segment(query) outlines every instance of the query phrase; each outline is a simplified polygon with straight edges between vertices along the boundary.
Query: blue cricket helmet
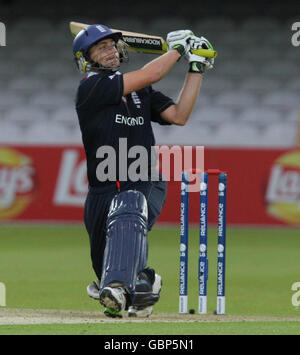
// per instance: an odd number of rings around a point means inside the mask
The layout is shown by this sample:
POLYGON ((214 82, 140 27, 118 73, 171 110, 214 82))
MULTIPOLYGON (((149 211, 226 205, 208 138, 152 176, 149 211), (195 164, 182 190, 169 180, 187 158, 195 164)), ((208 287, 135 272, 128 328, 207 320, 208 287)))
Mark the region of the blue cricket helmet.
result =
POLYGON ((89 25, 86 29, 81 30, 76 36, 73 41, 73 51, 74 57, 80 51, 85 57, 91 47, 99 41, 108 38, 113 38, 116 43, 122 38, 122 32, 112 32, 111 29, 104 25, 99 24, 89 25))
MULTIPOLYGON (((101 68, 99 64, 94 62, 90 60, 88 53, 91 47, 101 40, 108 38, 112 38, 115 42, 117 47, 118 40, 122 39, 122 32, 113 32, 111 29, 104 25, 98 24, 94 24, 96 25, 91 25, 84 29, 79 32, 76 36, 73 41, 73 51, 74 59, 78 68, 82 73, 86 73, 92 70, 97 71, 100 69, 105 70, 110 70, 115 71, 120 67, 108 68, 101 68)), ((126 51, 122 48, 121 53, 119 49, 118 50, 120 54, 120 60, 123 61, 127 56, 126 51)))

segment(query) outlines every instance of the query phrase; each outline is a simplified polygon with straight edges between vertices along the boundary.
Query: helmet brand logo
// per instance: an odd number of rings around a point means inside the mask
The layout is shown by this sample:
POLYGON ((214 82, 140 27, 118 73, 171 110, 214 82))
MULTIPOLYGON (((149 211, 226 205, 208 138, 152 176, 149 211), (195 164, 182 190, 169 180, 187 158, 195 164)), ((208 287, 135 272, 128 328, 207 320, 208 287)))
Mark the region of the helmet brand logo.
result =
POLYGON ((96 27, 99 31, 103 33, 104 32, 106 32, 106 29, 101 26, 102 25, 97 25, 96 27))

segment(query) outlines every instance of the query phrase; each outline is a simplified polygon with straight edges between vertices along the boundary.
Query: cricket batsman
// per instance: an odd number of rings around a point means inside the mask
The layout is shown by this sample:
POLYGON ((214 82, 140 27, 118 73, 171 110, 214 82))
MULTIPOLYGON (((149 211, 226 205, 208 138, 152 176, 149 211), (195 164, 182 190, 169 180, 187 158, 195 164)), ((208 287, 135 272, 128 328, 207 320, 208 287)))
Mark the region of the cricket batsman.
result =
MULTIPOLYGON (((86 288, 89 296, 100 301, 104 308, 105 315, 109 317, 122 317, 126 309, 130 317, 146 317, 151 314, 153 305, 159 300, 163 278, 148 266, 148 233, 155 223, 166 201, 167 185, 162 176, 155 181, 151 181, 151 163, 148 164, 147 179, 139 180, 120 178, 119 163, 119 149, 120 139, 127 138, 127 149, 136 146, 142 146, 151 157, 151 147, 155 147, 155 140, 151 124, 169 125, 173 124, 183 126, 187 122, 198 97, 204 71, 213 67, 214 60, 192 54, 190 49, 214 49, 209 41, 203 37, 197 37, 189 30, 181 30, 170 32, 167 37, 168 51, 135 71, 124 73, 120 72, 120 64, 128 58, 121 32, 112 32, 110 28, 103 25, 92 25, 78 33, 73 42, 73 53, 78 69, 86 75, 79 85, 76 98, 76 106, 87 162, 87 170, 89 189, 85 204, 84 221, 89 237, 92 264, 97 280, 86 288), (160 92, 153 89, 151 85, 164 78, 183 56, 188 61, 188 71, 176 102, 160 92), (105 157, 97 155, 98 147, 109 146, 116 154, 115 175, 105 181, 100 178, 96 168, 105 161, 105 157)), ((128 158, 127 167, 132 162, 132 158, 128 158)), ((108 172, 113 167, 107 166, 108 172)))

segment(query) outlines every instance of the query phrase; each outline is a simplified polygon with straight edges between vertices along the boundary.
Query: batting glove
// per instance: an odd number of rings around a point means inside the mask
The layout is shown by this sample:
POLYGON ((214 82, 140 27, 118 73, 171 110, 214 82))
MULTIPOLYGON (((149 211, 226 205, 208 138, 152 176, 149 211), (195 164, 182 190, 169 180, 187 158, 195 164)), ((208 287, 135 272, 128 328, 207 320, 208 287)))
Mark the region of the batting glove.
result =
POLYGON ((213 67, 214 62, 214 58, 208 58, 201 56, 199 56, 191 52, 192 49, 196 50, 199 49, 204 49, 213 50, 213 46, 211 44, 206 38, 202 37, 191 36, 189 40, 190 46, 190 50, 186 53, 185 57, 188 61, 190 66, 189 68, 189 72, 203 73, 207 69, 212 69, 213 67))
POLYGON ((179 30, 168 33, 166 41, 168 46, 168 50, 170 50, 174 49, 178 51, 181 57, 180 58, 188 52, 190 48, 189 39, 192 35, 193 37, 193 32, 189 30, 179 30))

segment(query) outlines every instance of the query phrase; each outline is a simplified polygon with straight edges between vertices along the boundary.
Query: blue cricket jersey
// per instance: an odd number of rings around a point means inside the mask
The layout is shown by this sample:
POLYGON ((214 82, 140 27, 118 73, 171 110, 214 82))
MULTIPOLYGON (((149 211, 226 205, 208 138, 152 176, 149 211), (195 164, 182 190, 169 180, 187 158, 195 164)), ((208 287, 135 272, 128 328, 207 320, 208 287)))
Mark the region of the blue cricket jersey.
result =
MULTIPOLYGON (((107 191, 110 187, 115 188, 117 182, 111 181, 99 181, 96 172, 98 164, 108 157, 98 158, 96 156, 97 151, 100 147, 107 146, 112 147, 116 153, 116 181, 120 179, 119 160, 124 158, 124 150, 119 155, 119 146, 121 138, 126 138, 127 154, 131 147, 138 146, 143 146, 147 150, 149 159, 148 164, 148 173, 150 177, 151 165, 151 149, 155 144, 155 140, 151 124, 151 120, 165 126, 169 124, 161 118, 161 113, 170 106, 174 104, 172 99, 155 90, 150 86, 129 94, 123 98, 123 74, 117 72, 110 75, 106 74, 90 73, 89 76, 81 81, 76 96, 76 110, 78 115, 82 138, 87 160, 87 171, 89 186, 102 188, 107 191)), ((127 167, 137 158, 127 158, 127 167)))

